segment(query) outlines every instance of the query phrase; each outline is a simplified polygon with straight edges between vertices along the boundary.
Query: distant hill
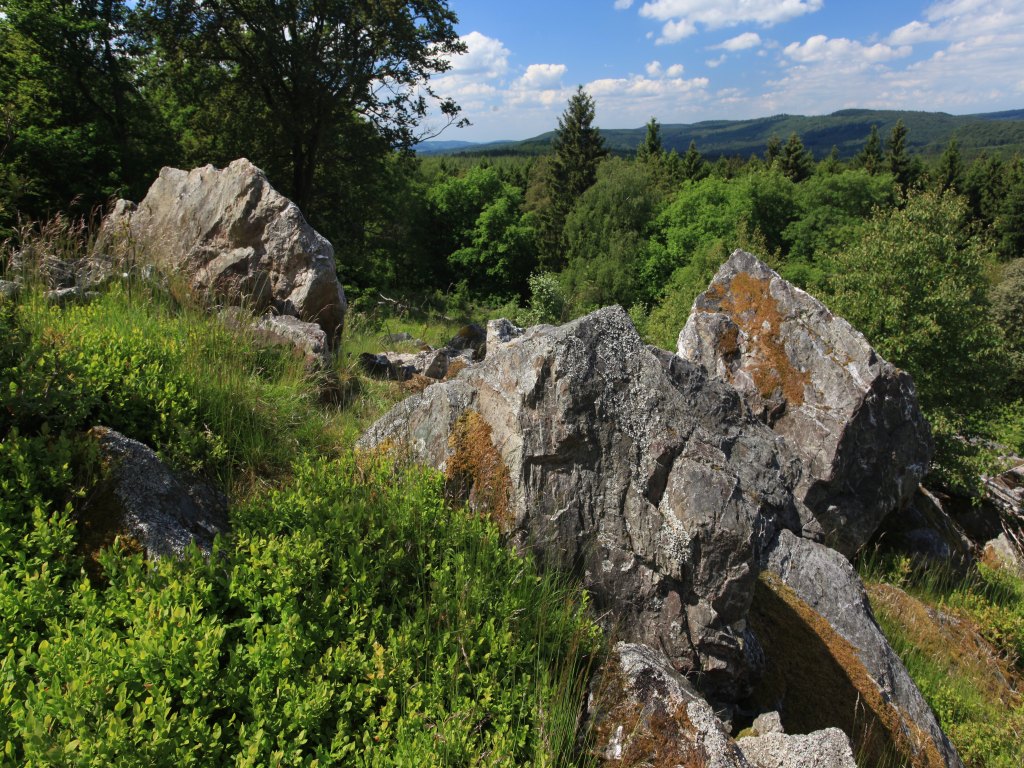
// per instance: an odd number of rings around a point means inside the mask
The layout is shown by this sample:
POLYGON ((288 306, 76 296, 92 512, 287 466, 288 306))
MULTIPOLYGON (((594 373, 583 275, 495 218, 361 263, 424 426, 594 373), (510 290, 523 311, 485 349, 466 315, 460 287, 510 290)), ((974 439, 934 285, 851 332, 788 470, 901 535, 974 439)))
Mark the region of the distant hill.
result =
MULTIPOLYGON (((847 159, 859 152, 874 124, 884 141, 901 118, 908 129, 907 148, 912 154, 933 155, 940 154, 954 135, 957 139, 962 153, 969 158, 985 151, 1002 155, 1024 152, 1024 109, 992 113, 957 116, 938 112, 899 111, 849 109, 822 116, 779 115, 748 120, 718 120, 687 124, 666 124, 661 126, 663 146, 684 153, 692 139, 705 157, 762 155, 771 136, 777 136, 784 142, 794 131, 818 160, 828 155, 834 145, 842 158, 847 159)), ((417 150, 423 153, 495 156, 514 155, 539 155, 549 151, 554 131, 533 138, 516 142, 503 141, 448 149, 434 148, 441 144, 457 144, 461 142, 428 142, 417 150)), ((631 129, 602 129, 608 148, 615 154, 632 154, 645 136, 646 127, 631 129)))

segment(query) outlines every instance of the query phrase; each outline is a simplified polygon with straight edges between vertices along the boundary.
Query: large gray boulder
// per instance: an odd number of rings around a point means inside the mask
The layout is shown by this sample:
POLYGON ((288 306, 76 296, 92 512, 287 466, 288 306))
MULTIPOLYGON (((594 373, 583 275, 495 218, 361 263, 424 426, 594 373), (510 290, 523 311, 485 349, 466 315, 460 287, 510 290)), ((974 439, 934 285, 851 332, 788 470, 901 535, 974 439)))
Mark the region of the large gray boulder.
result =
POLYGON ((109 428, 95 427, 89 433, 97 443, 105 469, 103 480, 91 493, 81 515, 80 524, 85 545, 90 554, 120 537, 125 544, 138 547, 148 558, 181 557, 192 543, 207 557, 211 552, 214 536, 228 531, 227 500, 223 495, 200 481, 180 476, 171 471, 148 446, 109 428))
POLYGON ((272 306, 278 315, 291 315, 320 325, 332 347, 340 331, 347 306, 345 296, 337 278, 333 247, 307 223, 297 206, 272 188, 263 172, 245 159, 236 160, 221 171, 210 165, 188 171, 164 167, 139 206, 119 200, 105 222, 99 240, 99 249, 122 260, 141 260, 169 271, 183 274, 193 291, 212 302, 246 306, 259 315, 272 306))
POLYGON ((594 597, 596 611, 615 625, 622 639, 647 644, 664 652, 675 669, 698 679, 704 692, 734 699, 745 680, 748 665, 745 617, 751 600, 759 554, 779 525, 800 529, 799 510, 789 490, 798 470, 777 436, 750 415, 733 388, 670 354, 658 355, 643 345, 625 310, 610 306, 561 327, 537 326, 488 350, 485 360, 401 403, 374 425, 358 443, 364 450, 386 446, 405 453, 413 460, 445 470, 451 486, 481 506, 488 507, 520 548, 534 551, 545 565, 576 573, 594 597))
MULTIPOLYGON (((794 618, 815 633, 830 657, 842 662, 841 674, 843 685, 852 686, 851 698, 856 698, 855 708, 861 713, 857 719, 865 734, 853 734, 861 740, 882 737, 900 753, 911 757, 913 765, 933 768, 962 766, 959 756, 941 729, 933 713, 875 621, 863 585, 850 563, 836 551, 783 530, 774 544, 766 551, 762 562, 770 583, 775 582, 776 595, 781 594, 794 618)), ((828 683, 823 669, 808 680, 811 690, 799 690, 801 668, 814 664, 814 651, 809 642, 800 642, 799 652, 793 646, 796 635, 781 638, 788 642, 777 650, 783 654, 800 654, 791 660, 793 669, 781 692, 783 722, 787 716, 787 707, 817 709, 816 715, 826 717, 842 693, 828 683)))
POLYGON ((737 387, 752 411, 786 439, 803 461, 803 475, 796 489, 797 497, 811 509, 816 520, 803 534, 825 541, 849 557, 864 545, 887 515, 909 501, 929 465, 932 449, 928 424, 919 409, 912 378, 877 355, 862 334, 807 293, 795 287, 750 254, 737 249, 717 273, 709 288, 696 299, 690 316, 678 339, 678 354, 737 387))
POLYGON ((740 738, 737 745, 747 761, 755 768, 857 768, 847 735, 837 728, 828 728, 805 735, 790 735, 783 733, 771 733, 761 736, 740 738))

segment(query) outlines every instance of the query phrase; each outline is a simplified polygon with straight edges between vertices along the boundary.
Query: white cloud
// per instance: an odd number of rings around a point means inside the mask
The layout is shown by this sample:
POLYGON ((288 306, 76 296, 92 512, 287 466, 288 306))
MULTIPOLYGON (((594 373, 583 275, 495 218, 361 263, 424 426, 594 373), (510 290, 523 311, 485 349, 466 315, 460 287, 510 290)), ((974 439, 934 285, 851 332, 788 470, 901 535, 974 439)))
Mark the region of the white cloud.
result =
POLYGON ((656 41, 660 44, 674 43, 696 32, 698 23, 708 29, 730 27, 745 23, 754 23, 768 27, 822 9, 824 0, 649 0, 640 7, 640 15, 663 23, 662 34, 656 41))
POLYGON ((705 65, 711 68, 716 68, 727 60, 727 54, 721 54, 718 58, 714 59, 705 60, 705 65))
POLYGON ((684 66, 681 64, 675 64, 670 66, 666 72, 669 77, 673 78, 677 78, 682 76, 684 72, 684 66))
POLYGON ((617 10, 624 10, 629 8, 633 5, 633 0, 615 0, 614 7, 617 10))
POLYGON ((483 76, 489 78, 500 77, 508 71, 508 58, 510 53, 500 40, 472 31, 460 39, 467 45, 467 52, 452 57, 452 67, 451 72, 458 75, 468 75, 483 76))
POLYGON ((659 77, 662 73, 662 64, 656 60, 651 62, 650 62, 645 66, 645 70, 650 77, 659 77))
POLYGON ((762 45, 762 40, 759 34, 755 32, 747 32, 731 38, 718 45, 712 46, 712 48, 735 52, 756 47, 762 45))
POLYGON ((893 47, 880 43, 869 46, 844 38, 829 38, 824 35, 811 36, 805 43, 792 43, 783 48, 783 53, 795 61, 802 63, 829 61, 843 62, 847 68, 885 61, 910 55, 912 49, 908 46, 893 47))
POLYGON ((565 74, 568 68, 563 64, 530 64, 519 81, 519 85, 527 89, 541 89, 551 87, 559 84, 561 79, 565 74))
POLYGON ((687 19, 682 19, 678 21, 669 21, 664 24, 661 36, 657 38, 656 43, 658 45, 674 43, 696 33, 697 29, 696 25, 687 19))

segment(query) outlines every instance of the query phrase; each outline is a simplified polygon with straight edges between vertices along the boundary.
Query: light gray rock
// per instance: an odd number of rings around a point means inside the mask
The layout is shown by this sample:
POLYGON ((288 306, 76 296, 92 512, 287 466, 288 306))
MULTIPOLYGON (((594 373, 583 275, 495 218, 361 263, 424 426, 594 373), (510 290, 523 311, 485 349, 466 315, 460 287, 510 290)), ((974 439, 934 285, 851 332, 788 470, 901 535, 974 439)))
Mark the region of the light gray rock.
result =
POLYGON ((1024 578, 1024 558, 1018 548, 1004 532, 997 537, 987 542, 984 547, 984 558, 987 563, 1008 569, 1019 577, 1024 578))
POLYGON ((0 280, 0 300, 8 300, 13 301, 17 300, 20 294, 21 288, 20 284, 14 281, 0 280))
POLYGON ((182 273, 196 293, 210 302, 247 306, 258 314, 271 307, 280 315, 290 315, 321 325, 332 348, 340 332, 347 304, 337 277, 333 247, 308 224, 296 205, 275 191, 261 171, 245 159, 238 159, 221 171, 210 165, 186 171, 165 167, 137 208, 120 200, 104 223, 97 249, 103 252, 152 263, 164 270, 182 273))
POLYGON ((839 728, 828 728, 805 735, 791 735, 775 732, 760 736, 739 738, 737 743, 744 756, 754 768, 857 768, 848 737, 839 728))
POLYGON ((629 765, 701 765, 710 768, 749 768, 749 764, 711 707, 697 692, 690 683, 670 666, 665 656, 645 645, 619 642, 615 647, 608 662, 592 682, 588 699, 586 728, 592 735, 596 752, 607 763, 623 762, 629 765))
POLYGON ((752 729, 758 736, 762 736, 775 733, 784 733, 780 715, 778 711, 773 711, 760 714, 753 720, 752 729))
POLYGON ((262 332, 267 340, 276 339, 283 344, 289 344, 303 354, 311 366, 325 370, 331 368, 332 358, 325 331, 318 325, 306 322, 289 315, 274 315, 270 314, 256 321, 255 328, 262 332))
POLYGON ((789 443, 800 456, 805 471, 795 493, 813 512, 817 523, 807 526, 804 535, 824 540, 849 557, 866 543, 886 515, 909 501, 929 465, 932 447, 928 425, 919 409, 911 377, 877 356, 863 335, 813 297, 784 280, 753 255, 737 250, 717 273, 709 288, 696 299, 690 316, 678 339, 678 354, 735 386, 753 411, 789 443))
POLYGON ((85 537, 95 548, 111 543, 115 535, 128 537, 138 543, 149 558, 180 557, 192 542, 206 555, 210 554, 214 536, 227 531, 227 502, 223 495, 199 482, 189 482, 173 473, 149 447, 118 432, 104 427, 95 427, 89 433, 97 442, 106 468, 105 479, 90 495, 90 500, 80 515, 85 537))
POLYGON ((787 530, 782 530, 775 544, 766 553, 763 563, 765 569, 774 574, 805 603, 831 626, 853 649, 899 725, 903 743, 924 765, 962 766, 959 756, 942 731, 934 715, 876 623, 861 581, 848 561, 837 552, 815 542, 797 537, 787 530))
POLYGON ((500 344, 506 343, 523 334, 523 329, 515 325, 509 320, 505 318, 501 318, 488 321, 486 332, 486 350, 491 350, 496 348, 500 344))
POLYGON ((759 553, 778 525, 799 527, 798 513, 789 489, 798 466, 780 448, 781 440, 745 410, 735 390, 677 357, 665 362, 645 347, 624 310, 611 306, 561 327, 539 326, 489 351, 484 361, 461 372, 457 379, 430 387, 395 407, 364 434, 359 447, 398 446, 416 461, 448 471, 467 462, 453 436, 459 421, 477 413, 489 436, 466 449, 471 454, 494 452, 507 473, 502 491, 510 538, 522 549, 534 551, 545 565, 576 573, 594 597, 595 608, 629 640, 664 650, 675 669, 698 677, 703 691, 730 699, 746 684, 745 616, 751 600, 759 553))

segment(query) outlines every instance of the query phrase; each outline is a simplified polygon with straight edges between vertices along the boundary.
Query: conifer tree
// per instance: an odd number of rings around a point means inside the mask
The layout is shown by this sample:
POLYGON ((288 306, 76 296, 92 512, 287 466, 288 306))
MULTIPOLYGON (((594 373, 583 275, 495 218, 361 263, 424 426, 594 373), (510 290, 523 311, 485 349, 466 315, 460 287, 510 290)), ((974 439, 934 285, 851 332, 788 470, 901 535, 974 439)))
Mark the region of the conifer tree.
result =
POLYGON ((778 136, 773 134, 768 140, 764 157, 766 166, 770 168, 778 157, 780 156, 782 149, 781 141, 778 136))
POLYGON ((954 136, 940 158, 937 170, 937 180, 939 188, 943 191, 951 189, 958 192, 963 189, 964 181, 964 167, 957 140, 954 136))
POLYGON ((662 142, 660 125, 653 116, 646 126, 646 134, 644 139, 639 146, 637 150, 637 160, 642 161, 656 161, 662 158, 664 151, 662 142))
POLYGON ((558 118, 558 126, 552 143, 554 149, 550 179, 550 209, 547 214, 543 238, 544 260, 549 269, 562 267, 561 233, 566 217, 581 194, 595 182, 598 163, 608 154, 599 130, 592 125, 595 115, 595 104, 593 98, 580 86, 570 99, 566 111, 558 118))
POLYGON ((698 150, 695 141, 691 140, 687 151, 683 156, 681 162, 681 172, 684 177, 694 181, 698 181, 708 176, 709 172, 706 161, 698 150))
POLYGON ((801 182, 812 175, 814 162, 813 157, 810 152, 806 150, 799 136, 794 132, 789 137, 779 157, 779 166, 782 173, 794 182, 801 182))
POLYGON ((872 125, 870 132, 863 149, 856 157, 857 164, 866 170, 869 174, 874 175, 878 173, 882 170, 882 159, 883 161, 881 141, 876 124, 872 125))
POLYGON ((888 143, 886 155, 889 170, 905 195, 912 180, 912 163, 906 151, 906 137, 908 132, 901 118, 892 129, 888 143))

